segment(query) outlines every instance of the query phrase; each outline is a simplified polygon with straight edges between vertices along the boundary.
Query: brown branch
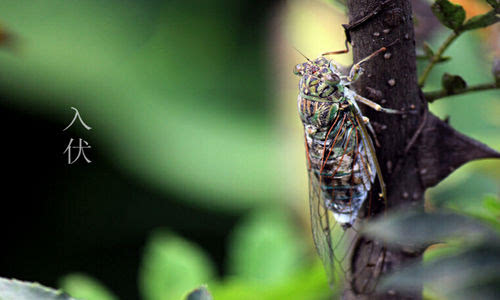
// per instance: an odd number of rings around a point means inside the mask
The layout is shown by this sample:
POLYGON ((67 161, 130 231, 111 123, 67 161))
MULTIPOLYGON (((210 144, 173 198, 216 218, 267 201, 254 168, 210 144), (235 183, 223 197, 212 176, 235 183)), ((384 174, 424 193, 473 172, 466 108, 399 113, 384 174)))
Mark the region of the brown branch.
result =
MULTIPOLYGON (((419 139, 417 134, 414 140, 415 145, 408 151, 408 156, 404 153, 410 140, 416 133, 423 120, 425 104, 421 100, 417 79, 415 49, 411 6, 409 0, 400 0, 387 3, 383 10, 363 24, 357 26, 352 32, 354 62, 358 61, 380 48, 386 46, 399 39, 399 42, 388 48, 385 55, 378 56, 364 65, 365 73, 355 85, 356 91, 369 98, 374 96, 372 91, 376 89, 381 104, 387 107, 402 110, 416 110, 421 114, 393 115, 365 110, 366 114, 372 122, 384 125, 378 135, 382 146, 376 152, 381 165, 383 176, 386 182, 388 194, 387 200, 390 207, 406 206, 416 206, 423 207, 424 188, 418 176, 418 165, 415 150, 419 139)), ((351 269, 360 271, 350 279, 344 292, 344 299, 421 299, 421 289, 408 293, 395 290, 390 290, 362 293, 363 286, 375 286, 383 275, 398 269, 407 263, 421 261, 421 256, 398 249, 387 249, 383 243, 366 237, 362 237, 351 255, 351 269), (367 262, 371 265, 379 267, 366 268, 367 262)), ((371 0, 350 0, 348 6, 351 23, 374 10, 383 1, 371 0)), ((385 209, 382 203, 372 203, 370 208, 380 213, 385 209)), ((379 192, 374 188, 373 195, 379 192)))
POLYGON ((450 174, 460 166, 467 162, 478 159, 487 158, 500 158, 500 153, 479 142, 468 137, 455 130, 445 122, 439 119, 430 113, 420 141, 418 151, 419 174, 422 182, 426 188, 434 186, 450 174))
MULTIPOLYGON (((410 0, 401 0, 388 2, 381 0, 350 0, 348 3, 350 23, 358 25, 350 30, 352 41, 354 62, 361 60, 375 51, 399 39, 401 41, 388 48, 387 53, 369 61, 364 65, 365 73, 354 86, 357 92, 368 98, 379 98, 382 105, 399 110, 416 110, 420 114, 394 115, 364 110, 372 123, 384 125, 374 127, 381 129, 377 133, 381 146, 376 152, 387 188, 387 201, 390 208, 399 207, 406 208, 423 208, 425 189, 436 184, 464 163, 475 159, 500 157, 499 153, 476 141, 461 134, 427 111, 427 102, 423 99, 417 79, 414 34, 410 0), (380 4, 384 4, 384 8, 361 24, 355 20, 362 19, 376 9, 380 4)), ((414 249, 409 245, 388 248, 381 242, 365 236, 361 236, 352 252, 350 264, 353 271, 349 276, 344 292, 343 299, 422 299, 421 283, 416 282, 414 291, 382 290, 363 292, 363 287, 369 286, 374 287, 382 276, 402 268, 409 263, 421 263, 421 249, 414 249)), ((371 204, 370 215, 380 214, 385 209, 383 201, 371 204)), ((372 195, 379 193, 375 185, 372 195)))

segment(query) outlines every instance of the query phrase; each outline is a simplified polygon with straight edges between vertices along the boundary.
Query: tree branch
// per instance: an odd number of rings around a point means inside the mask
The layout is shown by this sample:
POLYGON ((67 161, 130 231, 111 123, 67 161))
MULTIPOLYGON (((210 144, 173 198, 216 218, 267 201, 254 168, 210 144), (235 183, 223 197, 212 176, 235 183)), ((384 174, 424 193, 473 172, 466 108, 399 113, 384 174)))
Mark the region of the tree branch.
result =
POLYGON ((436 100, 450 96, 458 95, 462 94, 476 91, 480 91, 494 89, 498 89, 500 88, 500 84, 494 83, 485 83, 487 84, 482 84, 471 86, 461 90, 452 92, 445 90, 435 91, 424 93, 426 100, 430 103, 434 102, 436 100))
POLYGON ((485 158, 500 158, 500 153, 479 142, 468 137, 455 130, 449 125, 432 114, 430 112, 422 134, 417 152, 420 178, 425 188, 434 186, 450 174, 460 166, 470 161, 485 158))
MULTIPOLYGON (((423 207, 424 188, 418 175, 418 165, 413 146, 406 156, 404 152, 409 141, 422 123, 426 104, 421 99, 417 79, 415 47, 411 5, 409 0, 390 1, 378 14, 351 31, 354 61, 358 61, 382 47, 386 47, 395 41, 400 40, 386 50, 386 54, 375 57, 364 65, 365 72, 354 86, 357 92, 366 97, 376 101, 389 108, 420 111, 420 114, 394 115, 365 110, 365 113, 373 123, 384 124, 375 128, 383 128, 377 132, 381 145, 377 150, 377 155, 387 187, 387 200, 389 207, 423 207)), ((383 243, 374 239, 361 236, 352 252, 351 263, 352 274, 344 293, 344 299, 421 299, 421 288, 411 293, 393 290, 371 292, 363 292, 364 286, 375 286, 383 275, 396 270, 408 263, 418 263, 422 257, 401 249, 387 249, 383 243)), ((365 16, 385 1, 369 0, 352 0, 348 2, 350 24, 365 16)), ((383 212, 386 207, 381 203, 376 203, 372 201, 370 215, 383 212)), ((379 193, 376 186, 371 194, 379 193)))
MULTIPOLYGON (((378 56, 364 64, 365 73, 353 86, 359 94, 376 101, 389 108, 417 111, 421 114, 394 115, 365 110, 366 114, 375 126, 381 147, 377 149, 377 157, 382 169, 382 175, 386 183, 387 200, 389 208, 423 208, 425 189, 436 184, 464 163, 475 159, 500 157, 500 153, 458 132, 427 111, 427 104, 419 87, 417 77, 414 33, 410 0, 401 0, 388 2, 381 0, 349 0, 348 5, 350 23, 358 25, 349 32, 352 41, 354 62, 358 62, 382 47, 387 46, 396 40, 400 41, 387 49, 386 54, 378 56), (376 15, 366 18, 366 22, 356 23, 382 4, 386 4, 376 15)), ((363 292, 363 288, 367 286, 374 287, 383 275, 396 271, 409 264, 417 264, 421 262, 421 249, 413 249, 411 245, 387 248, 382 242, 370 237, 360 236, 351 254, 351 272, 348 276, 343 296, 343 300, 360 299, 422 299, 422 283, 416 282, 414 291, 384 290, 363 292)), ((425 83, 428 74, 449 45, 456 39, 457 35, 453 33, 440 48, 433 58, 420 80, 421 84, 425 83)), ((382 202, 371 201, 368 216, 379 214, 387 209, 382 202)), ((375 185, 371 194, 377 195, 380 189, 375 185)))

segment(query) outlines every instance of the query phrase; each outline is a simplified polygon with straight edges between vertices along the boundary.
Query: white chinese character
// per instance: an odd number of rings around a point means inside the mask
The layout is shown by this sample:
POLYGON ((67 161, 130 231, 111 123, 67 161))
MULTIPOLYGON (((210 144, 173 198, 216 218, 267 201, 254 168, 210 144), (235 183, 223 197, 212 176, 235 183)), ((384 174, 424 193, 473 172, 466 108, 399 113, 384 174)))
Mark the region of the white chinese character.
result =
POLYGON ((77 146, 72 146, 73 139, 71 138, 69 143, 63 154, 67 152, 68 152, 68 164, 72 164, 77 161, 81 154, 83 156, 87 163, 91 162, 86 156, 83 150, 85 148, 91 148, 91 146, 84 140, 80 138, 79 139, 79 145, 77 146), (78 153, 76 157, 72 162, 71 157, 71 151, 72 147, 74 149, 78 149, 78 153), (82 144, 85 143, 85 145, 82 144))
POLYGON ((72 107, 70 108, 74 110, 75 110, 75 114, 73 119, 69 125, 64 129, 62 130, 64 131, 70 127, 72 126, 72 125, 75 121, 77 117, 80 121, 81 124, 88 130, 89 130, 92 128, 86 124, 85 123, 80 116, 79 112, 76 108, 72 107))

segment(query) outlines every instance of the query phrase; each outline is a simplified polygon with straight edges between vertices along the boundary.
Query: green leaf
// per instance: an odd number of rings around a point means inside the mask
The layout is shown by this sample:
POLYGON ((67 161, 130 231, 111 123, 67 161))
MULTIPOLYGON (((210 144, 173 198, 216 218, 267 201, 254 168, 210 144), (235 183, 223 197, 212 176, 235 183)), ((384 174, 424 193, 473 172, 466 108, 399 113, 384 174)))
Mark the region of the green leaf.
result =
MULTIPOLYGON (((285 299, 289 300, 318 299, 339 299, 341 291, 340 285, 335 286, 333 291, 329 287, 324 268, 318 257, 314 264, 301 269, 300 271, 290 275, 286 281, 278 284, 262 284, 262 282, 250 281, 240 276, 230 276, 225 279, 223 283, 210 286, 210 290, 213 296, 216 300, 231 300, 235 299, 242 300, 266 300, 285 299)), ((303 257, 303 260, 308 261, 312 257, 308 255, 303 257)), ((315 253, 311 253, 315 258, 315 253)))
POLYGON ((189 293, 187 297, 186 296, 186 300, 213 300, 213 298, 207 289, 206 286, 201 286, 201 287, 196 289, 189 293))
POLYGON ((197 246, 171 233, 161 230, 156 230, 150 237, 145 250, 142 264, 140 268, 139 280, 139 284, 143 299, 152 300, 181 299, 185 297, 186 291, 214 279, 215 273, 213 264, 203 251, 197 246))
POLYGON ((500 19, 495 12, 495 10, 492 10, 487 13, 473 17, 468 20, 467 21, 462 28, 464 30, 471 30, 486 27, 494 24, 500 21, 500 19))
POLYGON ((430 60, 434 56, 434 52, 431 48, 429 44, 427 42, 423 42, 423 49, 426 56, 430 60))
MULTIPOLYGON (((450 60, 452 58, 449 56, 442 56, 435 62, 438 63, 442 63, 450 60)), ((427 55, 418 55, 415 57, 419 60, 430 60, 431 58, 427 55)))
POLYGON ((118 299, 113 293, 108 290, 105 286, 95 279, 87 275, 74 273, 75 274, 70 274, 63 277, 60 285, 63 290, 78 298, 89 300, 113 300, 118 299))
POLYGON ((476 205, 471 207, 466 210, 457 210, 460 212, 464 213, 489 224, 500 233, 500 200, 496 196, 492 195, 488 195, 483 198, 482 205, 476 205))
POLYGON ((484 197, 483 204, 484 207, 493 214, 498 216, 499 218, 500 216, 500 199, 494 195, 488 195, 484 197))
POLYGON ((48 288, 37 283, 25 282, 14 279, 10 279, 0 278, 0 299, 3 300, 76 300, 73 298, 61 291, 48 288))
POLYGON ((303 236, 301 236, 289 218, 280 210, 266 208, 268 209, 259 211, 252 215, 236 228, 231 238, 229 258, 230 273, 235 275, 247 281, 262 284, 268 284, 281 283, 303 267, 305 251, 303 236))
POLYGON ((456 4, 452 3, 447 0, 438 0, 433 3, 431 7, 433 12, 442 24, 447 27, 456 31, 460 29, 465 19, 465 11, 461 5, 456 4))
POLYGON ((450 94, 453 94, 466 88, 467 86, 465 80, 461 77, 457 75, 447 74, 449 73, 444 73, 442 77, 442 85, 445 90, 450 94))
POLYGON ((437 61, 437 63, 440 63, 445 62, 451 59, 451 57, 449 56, 444 56, 440 57, 437 61))

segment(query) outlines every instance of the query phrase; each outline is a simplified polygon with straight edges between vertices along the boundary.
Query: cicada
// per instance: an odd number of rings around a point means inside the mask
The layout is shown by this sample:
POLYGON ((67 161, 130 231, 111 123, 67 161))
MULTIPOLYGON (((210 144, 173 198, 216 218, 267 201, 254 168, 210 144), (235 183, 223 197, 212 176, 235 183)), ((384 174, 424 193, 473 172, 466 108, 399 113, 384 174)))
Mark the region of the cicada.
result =
POLYGON ((340 66, 323 55, 315 60, 296 65, 293 72, 300 77, 298 101, 298 111, 304 127, 307 164, 309 179, 309 193, 311 220, 314 240, 318 252, 325 266, 331 286, 334 282, 334 267, 346 257, 336 258, 334 251, 348 228, 352 228, 360 214, 377 176, 381 189, 379 199, 386 200, 385 188, 372 140, 367 129, 373 130, 367 118, 363 115, 357 103, 362 103, 378 111, 390 113, 401 113, 397 110, 384 108, 370 100, 359 95, 349 86, 363 74, 362 64, 387 49, 382 48, 352 66, 348 75, 343 75, 340 66), (335 238, 333 232, 337 223, 343 229, 340 237, 335 238))

